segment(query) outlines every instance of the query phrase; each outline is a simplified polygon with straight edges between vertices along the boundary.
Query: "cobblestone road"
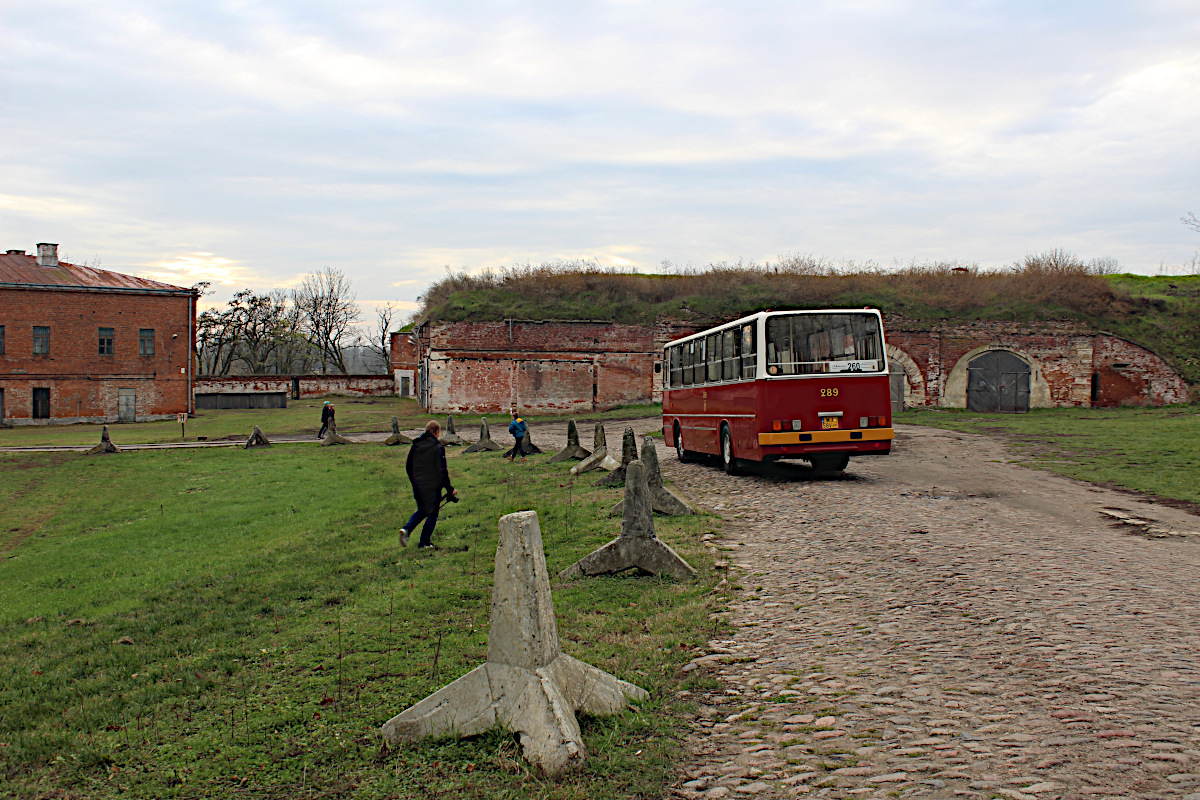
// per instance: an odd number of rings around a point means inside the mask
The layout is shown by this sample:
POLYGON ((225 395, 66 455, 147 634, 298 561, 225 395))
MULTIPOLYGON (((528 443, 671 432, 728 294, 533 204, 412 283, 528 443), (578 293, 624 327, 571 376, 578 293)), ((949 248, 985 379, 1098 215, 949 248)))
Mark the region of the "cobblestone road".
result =
POLYGON ((712 544, 726 552, 736 586, 728 619, 735 631, 688 667, 717 679, 718 687, 695 698, 701 705, 691 741, 693 761, 674 791, 681 797, 829 797, 1200 798, 1200 541, 1147 538, 1100 516, 1099 509, 1113 506, 1148 515, 1175 527, 1200 520, 1123 495, 1010 465, 995 440, 924 429, 903 431, 892 457, 853 461, 845 479, 817 480, 802 465, 732 478, 707 465, 682 465, 661 449, 665 476, 689 497, 727 518, 726 530, 712 544))

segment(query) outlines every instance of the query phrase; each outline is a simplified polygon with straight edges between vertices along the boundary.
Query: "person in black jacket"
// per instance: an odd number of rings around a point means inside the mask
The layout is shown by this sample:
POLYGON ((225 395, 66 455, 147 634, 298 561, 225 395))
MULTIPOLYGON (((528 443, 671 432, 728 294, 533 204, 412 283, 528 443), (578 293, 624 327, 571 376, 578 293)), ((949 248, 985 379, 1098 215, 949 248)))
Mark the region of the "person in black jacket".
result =
POLYGON ((453 487, 449 478, 444 445, 439 440, 441 429, 437 421, 429 421, 426 426, 425 432, 414 441, 407 459, 406 468, 418 509, 400 531, 399 541, 401 546, 406 546, 409 535, 423 519, 424 523, 418 547, 423 548, 432 547, 431 536, 437 521, 443 488, 451 496, 456 496, 457 492, 453 487))
POLYGON ((323 407, 321 418, 322 425, 317 437, 319 439, 323 438, 330 425, 335 422, 335 410, 333 404, 329 401, 325 401, 323 407))

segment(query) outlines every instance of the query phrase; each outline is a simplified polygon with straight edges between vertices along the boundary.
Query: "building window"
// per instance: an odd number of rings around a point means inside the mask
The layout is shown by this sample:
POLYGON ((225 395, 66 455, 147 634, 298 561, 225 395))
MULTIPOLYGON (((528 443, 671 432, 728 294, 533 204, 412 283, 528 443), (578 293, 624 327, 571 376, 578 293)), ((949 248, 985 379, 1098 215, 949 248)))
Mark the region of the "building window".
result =
POLYGON ((98 328, 98 355, 113 355, 114 328, 98 328))
POLYGON ((4 326, 0 324, 0 355, 5 355, 5 335, 4 337, 5 330, 4 326))
POLYGON ((154 329, 139 329, 139 355, 146 356, 154 356, 154 345, 155 333, 154 329))
POLYGON ((48 355, 50 351, 50 328, 47 326, 33 326, 33 344, 32 353, 35 355, 48 355))

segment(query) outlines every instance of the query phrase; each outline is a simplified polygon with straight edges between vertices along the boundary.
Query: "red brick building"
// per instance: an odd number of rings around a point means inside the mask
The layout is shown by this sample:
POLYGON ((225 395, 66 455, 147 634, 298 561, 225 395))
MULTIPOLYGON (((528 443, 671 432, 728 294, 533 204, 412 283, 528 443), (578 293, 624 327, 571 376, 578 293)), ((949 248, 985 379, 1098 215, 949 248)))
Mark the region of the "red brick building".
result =
POLYGON ((599 321, 513 321, 422 324, 410 332, 392 334, 392 370, 415 370, 418 401, 429 410, 440 412, 496 412, 514 408, 524 411, 586 411, 606 409, 619 405, 661 401, 661 351, 666 342, 697 329, 668 321, 655 326, 628 325, 599 321))
POLYGON ((417 344, 417 331, 406 330, 391 333, 389 343, 390 365, 395 385, 395 394, 402 397, 417 396, 420 357, 417 344))
POLYGON ((163 283, 58 261, 56 244, 39 244, 37 257, 15 249, 0 256, 0 420, 7 424, 140 421, 169 418, 190 411, 197 291, 163 283))

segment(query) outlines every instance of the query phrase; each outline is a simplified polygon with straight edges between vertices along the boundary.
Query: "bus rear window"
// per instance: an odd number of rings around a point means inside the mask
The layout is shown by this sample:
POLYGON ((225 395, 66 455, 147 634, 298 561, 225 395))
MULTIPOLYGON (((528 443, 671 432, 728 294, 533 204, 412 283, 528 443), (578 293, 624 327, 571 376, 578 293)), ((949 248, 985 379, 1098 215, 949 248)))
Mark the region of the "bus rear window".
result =
POLYGON ((875 372, 885 368, 881 347, 881 333, 878 317, 872 314, 798 314, 773 316, 767 319, 766 339, 767 347, 767 371, 769 375, 785 375, 848 372, 875 372))

